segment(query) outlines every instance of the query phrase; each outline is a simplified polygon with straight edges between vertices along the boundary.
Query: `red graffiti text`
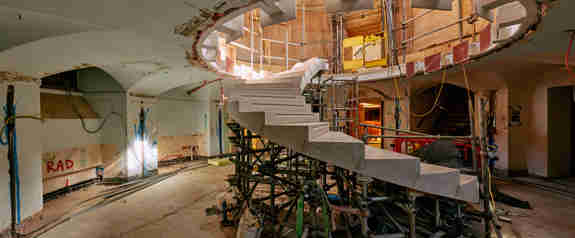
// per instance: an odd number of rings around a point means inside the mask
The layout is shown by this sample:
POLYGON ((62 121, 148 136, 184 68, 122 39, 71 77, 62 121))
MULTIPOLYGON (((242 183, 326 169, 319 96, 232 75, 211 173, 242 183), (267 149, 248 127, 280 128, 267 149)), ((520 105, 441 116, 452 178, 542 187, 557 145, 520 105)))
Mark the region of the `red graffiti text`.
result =
POLYGON ((48 161, 46 164, 47 172, 49 173, 56 172, 60 172, 72 169, 74 168, 74 161, 70 160, 58 160, 57 162, 53 161, 48 161))

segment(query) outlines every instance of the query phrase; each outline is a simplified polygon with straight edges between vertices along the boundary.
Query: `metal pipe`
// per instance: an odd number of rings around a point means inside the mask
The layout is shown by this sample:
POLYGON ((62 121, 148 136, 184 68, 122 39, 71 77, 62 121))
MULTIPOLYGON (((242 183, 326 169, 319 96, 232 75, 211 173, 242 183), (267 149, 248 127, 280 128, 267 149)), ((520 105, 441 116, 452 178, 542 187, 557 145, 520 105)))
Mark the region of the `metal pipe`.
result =
POLYGON ((237 47, 241 49, 247 50, 251 52, 257 52, 257 50, 255 49, 253 49, 247 46, 237 42, 230 42, 229 44, 237 47))
MULTIPOLYGON (((474 139, 476 135, 475 127, 474 110, 473 109, 474 107, 472 98, 470 97, 468 100, 468 104, 469 110, 468 108, 469 113, 470 127, 470 134, 474 139)), ((472 156, 472 164, 473 162, 472 168, 474 172, 479 172, 478 169, 478 165, 477 161, 478 161, 477 155, 475 150, 476 146, 476 142, 472 140, 471 154, 472 153, 471 158, 472 156)))
POLYGON ((416 210, 415 205, 416 207, 415 200, 416 199, 415 195, 414 195, 409 192, 408 191, 409 204, 407 208, 408 212, 409 222, 409 238, 416 238, 416 210))
MULTIPOLYGON (((406 21, 407 17, 407 13, 406 9, 407 3, 406 5, 406 0, 403 0, 402 5, 402 9, 403 11, 402 16, 404 21, 406 21)), ((406 62, 406 58, 407 52, 405 47, 403 50, 403 59, 404 63, 406 62)), ((403 35, 402 40, 405 40, 407 37, 407 33, 405 27, 403 30, 403 35)), ((402 47, 405 46, 403 42, 402 44, 402 47)), ((396 62, 397 65, 399 65, 399 62, 396 62)), ((405 26, 405 24, 402 24, 402 26, 405 26)), ((400 69, 401 71, 401 68, 400 69)))
POLYGON ((289 25, 285 28, 287 28, 285 32, 285 45, 284 43, 285 51, 285 65, 287 71, 289 67, 289 47, 288 43, 289 39, 289 33, 290 29, 289 25))
MULTIPOLYGON (((262 38, 263 41, 268 41, 272 43, 285 44, 285 41, 270 39, 266 38, 262 38)), ((289 42, 288 40, 288 45, 295 46, 301 46, 305 43, 302 42, 300 43, 294 42, 289 42)))
POLYGON ((491 237, 491 224, 492 218, 490 215, 492 215, 491 206, 491 202, 490 200, 491 196, 489 192, 490 188, 489 179, 489 175, 488 166, 489 160, 486 154, 487 148, 487 140, 486 142, 487 134, 487 121, 483 118, 485 110, 485 107, 487 103, 484 99, 480 99, 480 106, 481 108, 478 114, 478 122, 480 126, 481 144, 481 150, 480 155, 483 160, 481 164, 482 175, 481 178, 483 193, 483 205, 484 211, 487 215, 484 219, 484 231, 485 237, 491 237))
POLYGON ((259 26, 260 32, 260 42, 259 44, 260 52, 259 56, 260 55, 259 59, 261 60, 259 62, 260 66, 260 73, 263 73, 263 63, 264 59, 263 54, 264 56, 263 43, 263 29, 260 23, 260 28, 259 26))
MULTIPOLYGON (((429 9, 420 14, 412 18, 406 20, 401 23, 405 25, 410 23, 430 13, 434 11, 431 9, 429 9)), ((404 7, 405 9, 405 6, 404 7)))
POLYGON ((390 62, 391 65, 394 65, 395 55, 396 54, 397 54, 396 50, 395 41, 395 35, 393 31, 393 20, 392 1, 386 1, 385 7, 386 11, 385 10, 387 28, 388 34, 388 40, 387 40, 389 52, 390 62))
MULTIPOLYGON (((463 13, 462 2, 462 0, 458 0, 458 17, 461 18, 463 13)), ((463 24, 461 21, 459 24, 459 40, 461 41, 463 38, 463 24)))
POLYGON ((440 216, 441 218, 440 208, 440 204, 439 199, 435 199, 435 227, 438 228, 441 226, 441 221, 440 216))
POLYGON ((210 81, 206 80, 202 81, 202 84, 199 86, 194 88, 187 91, 186 92, 186 93, 188 96, 204 87, 210 84, 223 80, 222 78, 218 78, 210 81))
POLYGON ((250 12, 250 50, 251 48, 250 55, 250 68, 253 70, 254 51, 254 30, 253 32, 254 26, 254 21, 253 17, 254 11, 250 12))
MULTIPOLYGON (((265 58, 276 59, 281 60, 285 60, 285 57, 275 56, 262 56, 265 58)), ((289 61, 301 62, 301 60, 299 59, 292 58, 288 58, 289 61)))
POLYGON ((302 18, 301 43, 302 41, 301 53, 300 58, 305 59, 305 46, 303 46, 303 41, 304 43, 306 39, 306 35, 305 16, 305 4, 304 0, 301 0, 302 8, 302 15, 301 20, 302 18))
MULTIPOLYGON (((268 59, 285 60, 285 57, 277 56, 267 56, 265 55, 261 57, 268 59)), ((299 59, 292 58, 288 58, 289 61, 300 62, 302 61, 299 59)), ((243 57, 239 57, 239 61, 248 61, 248 59, 243 57)), ((255 53, 254 55, 260 55, 259 53, 255 53)))
POLYGON ((446 29, 454 25, 456 25, 460 23, 461 22, 471 19, 472 16, 467 16, 469 17, 462 18, 452 23, 448 24, 444 26, 439 27, 427 32, 422 33, 409 39, 403 41, 402 43, 405 44, 409 42, 414 41, 418 39, 422 38, 429 35, 446 29))
POLYGON ((14 149, 15 139, 14 135, 15 123, 14 101, 14 97, 15 91, 13 85, 8 85, 7 91, 6 112, 6 128, 8 136, 8 153, 7 157, 9 161, 10 190, 11 220, 11 237, 17 237, 16 227, 17 223, 17 201, 16 197, 17 189, 17 164, 15 153, 18 153, 14 149))
POLYGON ((473 139, 473 137, 469 136, 403 136, 399 135, 383 136, 370 135, 366 135, 363 137, 370 138, 386 138, 391 139, 395 138, 404 139, 473 139))
MULTIPOLYGON (((359 122, 360 124, 359 112, 360 106, 359 101, 355 100, 354 100, 352 105, 354 105, 354 108, 357 110, 353 113, 355 114, 354 127, 354 133, 356 137, 359 137, 359 122)), ((359 83, 356 78, 356 80, 354 80, 354 86, 353 99, 359 97, 359 83)), ((365 58, 365 53, 364 56, 365 58)))
POLYGON ((378 126, 366 124, 360 124, 360 126, 368 127, 373 128, 384 130, 392 131, 397 132, 405 133, 410 134, 422 136, 433 136, 428 134, 413 131, 400 129, 390 128, 378 126))
MULTIPOLYGON (((384 110, 385 108, 385 102, 386 101, 382 100, 380 102, 380 124, 383 125, 384 120, 385 116, 384 110)), ((380 140, 380 148, 383 149, 384 149, 384 145, 385 145, 383 140, 380 140)), ((383 126, 382 129, 380 131, 380 136, 385 136, 385 131, 384 133, 383 126)))

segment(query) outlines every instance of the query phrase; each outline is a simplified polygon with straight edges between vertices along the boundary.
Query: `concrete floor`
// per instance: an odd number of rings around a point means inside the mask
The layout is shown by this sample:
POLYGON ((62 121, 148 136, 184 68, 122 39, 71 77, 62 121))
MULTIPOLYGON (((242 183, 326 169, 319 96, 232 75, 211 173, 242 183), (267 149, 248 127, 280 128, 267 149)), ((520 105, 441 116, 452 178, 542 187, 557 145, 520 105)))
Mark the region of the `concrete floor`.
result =
POLYGON ((83 237, 99 237, 103 238, 120 237, 137 237, 141 238, 150 237, 205 237, 224 238, 228 232, 220 229, 218 216, 205 217, 205 208, 213 206, 227 188, 226 176, 234 171, 232 166, 224 167, 208 167, 185 172, 161 182, 153 186, 104 207, 79 215, 47 232, 40 237, 46 238, 83 237))
MULTIPOLYGON (((40 236, 48 238, 53 237, 100 237, 104 238, 121 237, 200 237, 228 238, 235 237, 232 229, 222 229, 219 225, 219 216, 205 216, 205 209, 219 203, 224 195, 227 187, 225 180, 226 176, 233 173, 233 165, 224 167, 206 167, 181 173, 157 184, 106 206, 74 217, 69 221, 61 224, 40 236)), ((534 209, 530 210, 514 208, 498 203, 497 208, 507 212, 506 216, 512 219, 512 223, 503 223, 504 238, 532 238, 540 237, 553 238, 568 238, 575 237, 575 199, 545 191, 530 186, 506 183, 498 183, 498 188, 505 193, 530 202, 534 209)), ((65 210, 73 208, 76 203, 96 194, 106 188, 102 186, 92 186, 88 188, 47 203, 43 212, 46 220, 65 213, 65 210)), ((175 168, 167 168, 168 171, 175 168)))
POLYGON ((497 209, 502 208, 510 213, 506 216, 512 218, 512 224, 504 224, 504 230, 506 237, 529 238, 571 238, 575 237, 575 199, 566 197, 558 194, 542 190, 526 185, 510 184, 498 184, 498 189, 503 192, 523 200, 529 201, 533 209, 529 210, 509 207, 503 204, 497 203, 497 209))

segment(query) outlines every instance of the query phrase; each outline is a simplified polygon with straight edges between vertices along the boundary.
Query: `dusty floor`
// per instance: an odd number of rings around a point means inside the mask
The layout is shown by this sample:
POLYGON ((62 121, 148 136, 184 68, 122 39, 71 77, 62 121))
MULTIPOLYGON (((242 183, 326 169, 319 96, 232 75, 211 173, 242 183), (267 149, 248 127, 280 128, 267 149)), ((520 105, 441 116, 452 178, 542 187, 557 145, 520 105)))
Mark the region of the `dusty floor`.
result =
MULTIPOLYGON (((106 206, 78 215, 43 234, 39 237, 101 237, 105 238, 114 237, 209 237, 220 238, 235 237, 230 229, 221 229, 218 216, 205 217, 205 208, 215 205, 227 188, 227 184, 224 179, 233 172, 233 165, 224 167, 206 167, 184 172, 106 206)), ((534 209, 530 210, 514 208, 498 203, 497 207, 507 212, 506 216, 512 219, 512 223, 503 223, 504 237, 531 238, 529 237, 568 238, 575 237, 575 199, 541 190, 531 186, 506 183, 498 183, 498 187, 501 191, 518 198, 529 201, 534 209)), ((81 191, 75 192, 58 199, 46 203, 43 213, 38 219, 44 220, 26 229, 32 230, 44 223, 66 214, 66 210, 72 210, 80 202, 111 187, 105 186, 91 186, 81 191)), ((161 173, 172 171, 184 165, 164 169, 161 173)))
POLYGON ((556 194, 551 192, 545 191, 527 185, 507 184, 498 184, 499 190, 520 199, 529 201, 533 209, 529 210, 525 209, 514 208, 498 203, 497 207, 509 211, 508 217, 512 218, 512 225, 505 224, 504 229, 507 237, 530 238, 571 238, 575 237, 575 199, 556 194))
POLYGON ((205 217, 205 209, 215 204, 219 195, 226 190, 227 186, 224 178, 233 171, 233 166, 226 167, 210 167, 184 172, 118 201, 101 208, 79 215, 47 232, 40 237, 144 237, 226 237, 225 232, 221 230, 216 216, 205 217))

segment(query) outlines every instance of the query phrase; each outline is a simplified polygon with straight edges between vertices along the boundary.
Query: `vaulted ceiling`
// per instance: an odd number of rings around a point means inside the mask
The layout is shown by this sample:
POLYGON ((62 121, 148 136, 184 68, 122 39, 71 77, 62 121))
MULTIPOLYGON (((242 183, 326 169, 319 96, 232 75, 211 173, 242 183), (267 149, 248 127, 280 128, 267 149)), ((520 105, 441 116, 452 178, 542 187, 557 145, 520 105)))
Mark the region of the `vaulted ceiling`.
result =
MULTIPOLYGON (((177 88, 187 84, 217 78, 215 74, 190 66, 186 59, 185 51, 191 47, 192 39, 174 34, 174 27, 201 13, 198 8, 211 8, 215 1, 203 0, 184 1, 168 0, 126 0, 122 1, 112 0, 89 1, 85 0, 52 0, 48 1, 32 0, 0 0, 0 30, 5 33, 0 38, 0 71, 16 72, 38 78, 73 69, 94 66, 100 67, 116 78, 126 90, 141 94, 158 95, 173 88, 177 88)), ((564 30, 575 29, 575 21, 570 21, 575 1, 561 0, 553 3, 560 6, 551 10, 530 38, 519 44, 490 57, 499 60, 507 59, 516 60, 527 59, 526 55, 539 62, 559 64, 567 46, 568 37, 564 30)), ((346 19, 350 33, 377 31, 379 18, 376 10, 349 13, 346 19)))

